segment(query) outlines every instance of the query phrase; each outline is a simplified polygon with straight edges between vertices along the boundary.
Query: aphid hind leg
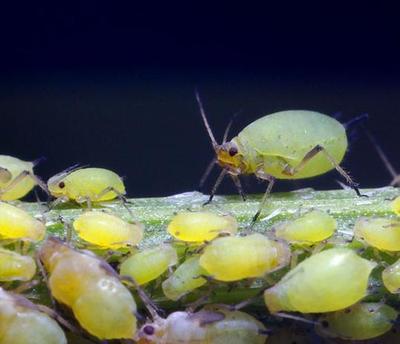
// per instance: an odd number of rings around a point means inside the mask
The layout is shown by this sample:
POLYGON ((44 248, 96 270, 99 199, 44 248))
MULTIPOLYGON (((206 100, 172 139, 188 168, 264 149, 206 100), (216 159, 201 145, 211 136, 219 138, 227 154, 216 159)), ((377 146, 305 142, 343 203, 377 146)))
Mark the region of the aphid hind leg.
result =
POLYGON ((45 182, 44 182, 38 177, 30 172, 31 171, 24 170, 12 180, 12 182, 0 191, 0 196, 5 193, 11 190, 19 184, 24 178, 28 177, 32 179, 34 183, 40 187, 48 196, 50 193, 45 182))
POLYGON ((319 153, 323 153, 326 158, 332 165, 341 176, 345 179, 347 184, 354 190, 359 197, 364 196, 360 192, 358 188, 358 184, 355 182, 353 180, 350 176, 337 162, 334 158, 324 147, 320 145, 316 145, 316 146, 306 153, 301 162, 297 166, 293 167, 287 164, 282 172, 287 175, 293 176, 301 171, 307 164, 311 160, 319 153))
POLYGON ((116 196, 121 202, 130 215, 132 217, 133 217, 133 213, 132 212, 127 205, 128 204, 132 204, 125 196, 125 195, 120 192, 113 187, 112 186, 108 186, 110 187, 107 187, 98 194, 96 195, 95 200, 100 199, 105 195, 110 192, 113 192, 116 196))

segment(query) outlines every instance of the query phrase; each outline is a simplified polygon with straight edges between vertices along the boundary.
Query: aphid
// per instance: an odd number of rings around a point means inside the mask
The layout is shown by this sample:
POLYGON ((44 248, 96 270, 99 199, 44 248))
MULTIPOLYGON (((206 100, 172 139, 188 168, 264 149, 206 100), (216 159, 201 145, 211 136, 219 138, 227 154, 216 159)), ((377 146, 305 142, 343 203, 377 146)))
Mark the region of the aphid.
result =
POLYGON ((48 180, 48 188, 51 195, 64 201, 71 200, 81 203, 86 202, 98 202, 111 200, 117 197, 122 197, 125 193, 125 187, 121 178, 115 173, 113 171, 101 168, 82 168, 74 169, 75 166, 54 176, 48 180))
POLYGON ((280 268, 288 263, 290 256, 290 252, 287 245, 283 242, 271 240, 259 233, 255 233, 244 237, 224 237, 216 239, 206 246, 200 258, 200 266, 204 268, 214 279, 221 281, 235 281, 248 278, 261 277, 268 273, 280 268))
POLYGON ((56 300, 70 307, 81 326, 90 333, 100 339, 132 339, 136 332, 136 304, 130 292, 121 282, 114 270, 106 263, 87 251, 78 251, 57 239, 52 237, 45 241, 39 252, 39 256, 49 274, 48 285, 52 295, 56 300))
POLYGON ((389 266, 385 268, 382 272, 382 280, 384 284, 385 287, 392 293, 400 293, 400 260, 397 260, 396 262, 389 266))
POLYGON ((174 312, 165 319, 158 316, 151 322, 145 323, 138 332, 137 341, 144 340, 148 343, 165 344, 196 344, 200 343, 215 344, 264 344, 267 338, 266 330, 263 324, 250 315, 240 311, 231 311, 215 308, 207 308, 194 313, 180 311, 174 312))
POLYGON ((27 281, 31 280, 34 276, 36 272, 36 265, 33 257, 21 255, 13 251, 7 250, 0 247, 0 280, 1 282, 18 280, 21 281, 27 281))
POLYGON ((292 221, 284 222, 275 226, 275 236, 289 242, 310 245, 322 241, 333 235, 337 227, 337 223, 335 219, 326 213, 318 210, 313 210, 292 221))
POLYGON ((377 248, 381 250, 392 251, 400 251, 400 220, 391 218, 385 218, 359 218, 356 222, 354 228, 354 234, 357 239, 364 241, 369 245, 373 247, 377 248))
POLYGON ((328 337, 337 337, 349 340, 364 340, 377 337, 389 331, 392 327, 398 315, 397 311, 391 307, 382 303, 358 303, 343 310, 325 314, 320 317, 316 329, 322 335, 328 337))
POLYGON ((206 284, 207 280, 201 276, 207 275, 207 271, 200 266, 199 261, 199 256, 195 255, 185 260, 174 272, 171 276, 162 283, 162 288, 165 295, 170 299, 175 301, 182 297, 182 296, 203 285, 206 284))
POLYGON ((253 122, 246 127, 235 137, 231 141, 226 142, 229 126, 226 131, 221 145, 217 143, 207 119, 201 101, 197 92, 196 97, 199 105, 202 118, 211 140, 213 148, 216 154, 216 158, 213 163, 218 163, 223 169, 215 184, 210 197, 210 202, 225 174, 229 174, 242 194, 242 188, 238 176, 253 174, 258 178, 269 182, 269 184, 254 220, 256 220, 276 179, 295 179, 308 178, 323 174, 335 168, 345 179, 348 184, 360 195, 357 185, 345 171, 339 165, 343 158, 348 145, 345 127, 333 118, 317 112, 299 110, 283 111, 267 115, 253 122))
POLYGON ((174 216, 169 224, 167 229, 170 234, 177 239, 188 242, 198 242, 211 241, 219 235, 222 234, 236 234, 238 225, 236 221, 232 216, 226 215, 220 215, 212 212, 204 211, 195 211, 197 212, 183 211, 174 216))
POLYGON ((32 162, 24 161, 14 157, 5 155, 0 155, 0 200, 8 201, 20 199, 33 189, 36 184, 46 191, 47 191, 46 185, 34 174, 33 169, 42 159, 39 159, 32 162))
POLYGON ((360 257, 352 250, 343 248, 333 248, 318 253, 304 260, 288 273, 275 285, 264 292, 264 300, 270 312, 275 313, 281 311, 295 311, 305 313, 315 313, 336 311, 350 306, 367 295, 368 279, 371 271, 377 264, 360 257))
POLYGON ((397 214, 395 215, 400 215, 400 196, 397 197, 393 200, 391 204, 392 206, 393 211, 397 214))
POLYGON ((17 207, 0 201, 0 238, 4 240, 23 240, 35 242, 43 239, 46 233, 46 228, 44 224, 33 217, 25 211, 17 207))
POLYGON ((117 249, 129 246, 137 245, 143 237, 143 226, 138 223, 129 223, 114 215, 99 211, 88 211, 79 216, 73 223, 73 226, 79 237, 89 243, 107 249, 117 249))
POLYGON ((0 344, 7 344, 66 344, 67 340, 63 331, 56 321, 40 310, 39 306, 35 305, 23 296, 7 292, 0 287, 0 344))
POLYGON ((151 281, 157 278, 165 272, 170 267, 177 264, 178 259, 176 251, 171 245, 164 244, 157 247, 145 249, 127 258, 120 266, 120 275, 132 277, 136 282, 137 284, 141 285, 151 281))

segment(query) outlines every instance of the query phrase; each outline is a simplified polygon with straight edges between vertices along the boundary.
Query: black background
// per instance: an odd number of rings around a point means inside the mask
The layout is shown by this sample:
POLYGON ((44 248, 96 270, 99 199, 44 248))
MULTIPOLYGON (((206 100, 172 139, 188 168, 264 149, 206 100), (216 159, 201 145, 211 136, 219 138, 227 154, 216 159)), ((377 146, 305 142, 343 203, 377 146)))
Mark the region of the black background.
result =
MULTIPOLYGON (((235 122, 233 134, 258 117, 275 111, 291 109, 310 109, 337 116, 344 122, 362 113, 369 113, 368 127, 373 131, 395 166, 400 170, 398 147, 400 120, 400 45, 397 11, 390 7, 341 6, 336 2, 325 2, 321 5, 284 2, 277 4, 250 5, 229 3, 209 6, 205 2, 167 3, 149 2, 139 5, 135 2, 70 1, 66 2, 14 2, 1 8, 0 86, 1 152, 29 160, 45 155, 49 159, 36 170, 44 179, 75 163, 109 168, 126 177, 129 196, 166 195, 195 189, 202 173, 213 154, 194 99, 194 88, 199 89, 216 136, 220 138, 231 115, 241 109, 241 115, 235 122)), ((362 132, 358 131, 352 140, 344 165, 363 187, 384 186, 391 178, 362 132)), ((337 174, 331 172, 325 176, 294 183, 278 183, 277 190, 301 187, 334 188, 337 174)), ((262 192, 265 187, 250 179, 247 190, 262 192)), ((225 182, 221 192, 234 192, 229 182, 225 182)))

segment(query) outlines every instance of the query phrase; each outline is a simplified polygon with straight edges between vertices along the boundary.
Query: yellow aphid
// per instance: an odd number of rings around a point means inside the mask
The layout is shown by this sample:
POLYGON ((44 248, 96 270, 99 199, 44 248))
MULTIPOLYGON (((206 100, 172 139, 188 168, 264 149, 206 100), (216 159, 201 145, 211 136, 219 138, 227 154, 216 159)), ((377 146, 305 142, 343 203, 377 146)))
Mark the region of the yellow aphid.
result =
POLYGON ((143 226, 139 224, 131 224, 114 215, 109 214, 99 211, 88 211, 79 216, 73 223, 73 226, 79 237, 89 243, 103 248, 116 249, 128 246, 133 246, 139 243, 143 236, 143 226))
POLYGON ((343 248, 333 248, 316 254, 306 259, 288 273, 275 285, 264 292, 264 300, 270 312, 273 313, 280 311, 295 311, 305 313, 315 313, 336 311, 350 306, 362 299, 367 293, 368 279, 372 270, 377 264, 360 257, 352 250, 343 248))
POLYGON ((83 202, 88 200, 96 202, 111 200, 117 197, 117 196, 125 194, 125 187, 121 178, 115 173, 113 171, 101 168, 83 168, 70 171, 72 170, 67 170, 54 176, 48 180, 48 187, 50 194, 57 198, 63 198, 79 202, 83 202))
POLYGON ((105 262, 88 252, 76 250, 55 238, 49 238, 40 249, 39 256, 49 273, 48 285, 53 297, 60 302, 70 307, 81 326, 94 336, 104 340, 111 339, 132 339, 136 331, 136 304, 130 292, 121 282, 114 270, 105 262))
POLYGON ((215 238, 220 234, 236 234, 238 225, 236 221, 232 216, 226 215, 222 215, 206 211, 199 211, 195 212, 185 211, 175 215, 169 224, 167 229, 170 234, 177 239, 188 242, 201 242, 213 240, 215 238))
POLYGON ((343 310, 322 315, 318 321, 317 330, 320 334, 329 337, 337 337, 349 340, 364 340, 377 337, 389 331, 392 327, 398 315, 397 311, 391 307, 382 303, 357 303, 357 304, 343 310))
POLYGON ((359 218, 356 222, 354 228, 354 234, 356 238, 365 242, 369 245, 373 247, 377 248, 381 250, 392 251, 400 251, 400 219, 382 218, 359 218))
POLYGON ((213 278, 222 281, 235 281, 248 278, 260 277, 287 264, 290 257, 290 252, 286 244, 278 241, 271 240, 260 234, 257 233, 243 237, 226 237, 218 238, 211 242, 205 249, 200 258, 200 266, 204 268, 213 278))
POLYGON ((382 279, 385 287, 392 293, 400 293, 400 260, 397 260, 395 263, 385 268, 382 273, 382 279))
POLYGON ((120 267, 120 276, 131 276, 140 286, 157 278, 165 272, 170 267, 177 264, 178 259, 176 251, 172 246, 164 244, 157 247, 145 249, 131 256, 122 263, 120 267))
POLYGON ((17 207, 0 201, 0 239, 11 239, 33 241, 38 241, 43 239, 46 232, 46 228, 44 224, 33 217, 25 211, 17 207))
POLYGON ((391 206, 392 204, 392 208, 394 212, 398 215, 400 215, 400 196, 397 197, 393 200, 391 206))
POLYGON ((51 318, 45 313, 40 311, 38 307, 27 299, 19 295, 7 292, 0 287, 0 344, 66 344, 67 341, 63 331, 56 321, 51 318))
POLYGON ((326 213, 318 210, 313 210, 291 222, 285 222, 278 224, 275 228, 275 233, 276 237, 283 239, 289 242, 310 245, 324 240, 333 235, 337 227, 337 223, 335 219, 326 213))
POLYGON ((185 260, 174 272, 171 276, 162 283, 162 288, 165 295, 170 299, 176 301, 184 295, 195 289, 200 287, 205 284, 206 284, 207 280, 200 276, 208 275, 207 273, 199 264, 199 257, 200 256, 196 255, 185 260))
POLYGON ((265 344, 267 337, 266 330, 263 324, 250 315, 240 311, 231 311, 210 307, 194 313, 178 311, 170 314, 166 319, 158 317, 151 322, 146 324, 139 330, 137 339, 139 343, 170 344, 198 344, 202 343, 207 344, 265 344))
POLYGON ((12 281, 16 280, 23 281, 27 281, 31 280, 34 276, 36 272, 36 265, 33 257, 21 255, 15 252, 1 248, 0 249, 0 281, 12 281))
POLYGON ((14 157, 5 155, 0 155, 0 200, 14 200, 19 199, 26 195, 30 191, 32 190, 36 183, 32 176, 34 176, 33 167, 35 166, 35 162, 24 161, 14 157), (8 186, 15 181, 13 186, 8 189, 8 186))

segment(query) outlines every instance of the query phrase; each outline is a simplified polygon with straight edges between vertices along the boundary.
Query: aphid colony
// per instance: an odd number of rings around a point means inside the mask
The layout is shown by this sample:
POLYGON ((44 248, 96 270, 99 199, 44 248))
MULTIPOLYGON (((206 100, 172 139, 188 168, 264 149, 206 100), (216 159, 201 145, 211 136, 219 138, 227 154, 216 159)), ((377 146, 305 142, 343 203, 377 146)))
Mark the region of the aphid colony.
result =
POLYGON ((398 317, 397 302, 386 296, 400 294, 400 223, 397 199, 392 201, 393 214, 389 217, 373 218, 359 218, 354 225, 354 238, 353 242, 337 241, 337 220, 327 212, 315 209, 293 215, 292 219, 276 223, 263 234, 247 229, 240 231, 238 222, 230 214, 200 210, 178 211, 170 220, 165 229, 171 240, 154 247, 142 247, 140 243, 144 235, 144 226, 133 219, 123 219, 110 211, 92 208, 92 203, 118 198, 124 201, 125 188, 121 179, 114 172, 102 169, 86 168, 65 171, 51 178, 46 185, 32 173, 33 164, 17 168, 18 161, 11 160, 14 165, 5 163, 0 172, 0 195, 9 195, 2 200, 18 199, 37 184, 57 198, 56 203, 67 199, 88 205, 69 223, 64 223, 67 235, 62 239, 46 234, 46 225, 16 205, 0 201, 0 287, 0 343, 67 343, 67 337, 74 336, 93 342, 112 340, 131 340, 140 343, 197 343, 263 343, 278 340, 283 322, 290 321, 297 326, 312 324, 312 336, 357 340, 375 338, 391 331, 398 317), (29 290, 41 282, 46 285, 51 308, 43 306, 35 299, 28 300, 29 290), (167 299, 183 307, 180 311, 175 310, 167 314, 161 313, 154 302, 168 303, 167 299), (222 303, 212 301, 222 289, 229 295, 241 289, 245 294, 222 303), (16 193, 15 188, 22 188, 24 178, 32 180, 16 193), (389 259, 381 260, 384 253, 389 259), (21 173, 29 167, 29 173, 21 173))

